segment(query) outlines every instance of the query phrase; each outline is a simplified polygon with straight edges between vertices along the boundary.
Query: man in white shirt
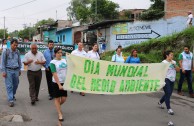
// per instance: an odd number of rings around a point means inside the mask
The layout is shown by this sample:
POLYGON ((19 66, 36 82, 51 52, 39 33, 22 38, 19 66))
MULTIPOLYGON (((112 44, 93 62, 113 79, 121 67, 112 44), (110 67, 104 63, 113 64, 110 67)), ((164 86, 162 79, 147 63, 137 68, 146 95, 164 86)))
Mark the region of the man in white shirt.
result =
POLYGON ((29 83, 29 89, 31 100, 31 104, 34 105, 36 101, 40 100, 38 98, 38 97, 40 86, 41 81, 42 77, 42 73, 41 69, 43 65, 44 65, 46 61, 43 54, 41 52, 37 51, 37 45, 36 43, 32 43, 31 46, 31 51, 29 51, 29 52, 25 54, 24 61, 23 60, 24 65, 27 65, 28 67, 27 75, 29 83))
POLYGON ((192 22, 193 16, 191 11, 188 12, 187 27, 188 27, 188 28, 192 26, 192 22))
MULTIPOLYGON (((78 48, 75 50, 71 52, 71 54, 82 57, 87 57, 87 53, 83 50, 83 43, 81 42, 78 43, 78 48)), ((80 95, 85 96, 85 93, 84 92, 80 92, 80 95)))

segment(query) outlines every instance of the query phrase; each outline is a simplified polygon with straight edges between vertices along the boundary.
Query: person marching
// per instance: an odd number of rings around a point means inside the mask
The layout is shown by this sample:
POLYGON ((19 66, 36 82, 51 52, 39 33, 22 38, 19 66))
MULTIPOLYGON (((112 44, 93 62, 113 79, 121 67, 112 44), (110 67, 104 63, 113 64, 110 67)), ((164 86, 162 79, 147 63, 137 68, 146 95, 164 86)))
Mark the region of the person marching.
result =
POLYGON ((132 64, 140 63, 140 59, 137 54, 137 50, 135 49, 133 49, 130 56, 126 59, 125 63, 134 63, 132 64))
POLYGON ((164 55, 164 59, 166 59, 162 61, 162 63, 166 63, 170 65, 167 72, 165 80, 165 86, 163 88, 165 94, 163 96, 158 103, 159 107, 162 109, 164 109, 163 105, 162 107, 163 102, 165 102, 168 112, 170 115, 174 115, 174 113, 172 109, 171 110, 170 102, 170 98, 172 94, 174 86, 174 84, 176 77, 176 71, 179 71, 180 70, 178 66, 176 65, 176 61, 173 60, 173 52, 171 51, 166 51, 164 55))
POLYGON ((184 94, 182 92, 182 85, 184 81, 185 76, 187 79, 188 88, 189 92, 191 98, 194 98, 194 95, 192 85, 192 69, 194 69, 194 66, 192 65, 193 63, 193 54, 194 53, 190 52, 189 46, 184 46, 184 50, 179 56, 179 62, 181 70, 180 71, 180 77, 178 85, 178 92, 177 90, 178 95, 179 95, 183 96, 184 94))
POLYGON ((91 52, 90 50, 87 55, 88 55, 88 58, 93 59, 100 60, 100 57, 97 51, 98 51, 98 46, 96 42, 95 44, 93 44, 91 52))
POLYGON ((112 60, 111 61, 115 62, 124 63, 124 58, 122 57, 121 48, 117 48, 116 51, 116 55, 115 53, 112 57, 112 60))
POLYGON ((2 43, 0 46, 0 51, 1 53, 5 50, 7 49, 7 41, 8 40, 4 39, 3 38, 2 43))
POLYGON ((54 55, 54 48, 53 50, 54 46, 54 42, 51 40, 49 40, 48 43, 48 50, 47 48, 44 52, 44 56, 46 60, 46 63, 44 64, 46 76, 47 83, 49 96, 49 100, 52 100, 53 98, 53 89, 52 84, 53 86, 52 81, 52 74, 50 68, 50 63, 52 59, 53 61, 54 55))
POLYGON ((31 52, 30 50, 29 52, 25 54, 23 63, 28 66, 27 76, 29 83, 29 91, 31 100, 31 104, 34 105, 36 101, 39 101, 38 97, 39 93, 40 86, 42 78, 42 71, 41 69, 43 65, 44 65, 46 61, 43 54, 41 52, 37 51, 37 47, 38 48, 36 43, 32 43, 30 47, 31 48, 31 52))
MULTIPOLYGON (((78 48, 70 53, 73 55, 74 55, 82 57, 87 57, 87 53, 84 51, 83 47, 83 43, 81 42, 78 43, 78 48)), ((85 96, 85 93, 84 92, 80 92, 80 93, 81 96, 85 96)), ((73 92, 72 90, 71 92, 73 92)))
POLYGON ((15 97, 16 93, 19 83, 19 77, 21 74, 21 69, 22 65, 21 62, 20 53, 18 49, 17 51, 18 41, 14 39, 14 40, 11 41, 11 49, 7 49, 3 51, 1 59, 1 63, 2 75, 5 79, 5 83, 7 92, 7 97, 9 102, 9 106, 12 107, 14 106, 15 97))
POLYGON ((63 89, 63 85, 66 78, 67 67, 67 63, 65 59, 62 59, 62 49, 58 47, 57 47, 54 49, 55 59, 53 59, 50 63, 50 68, 53 75, 52 79, 54 92, 54 95, 53 95, 55 99, 54 102, 58 113, 58 117, 59 121, 64 121, 62 112, 61 107, 62 104, 66 101, 67 97, 67 91, 63 89))

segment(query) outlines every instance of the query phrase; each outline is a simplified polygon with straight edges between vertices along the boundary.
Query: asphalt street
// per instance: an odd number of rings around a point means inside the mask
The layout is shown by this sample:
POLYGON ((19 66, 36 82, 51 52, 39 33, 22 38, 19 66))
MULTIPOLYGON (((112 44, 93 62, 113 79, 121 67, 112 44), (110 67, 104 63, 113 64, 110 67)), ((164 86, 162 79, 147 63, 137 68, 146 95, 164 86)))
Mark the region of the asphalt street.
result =
MULTIPOLYGON (((173 116, 168 114, 166 109, 163 110, 158 108, 157 102, 164 92, 160 92, 156 93, 147 94, 129 95, 116 95, 112 96, 106 95, 98 95, 86 94, 85 98, 77 93, 68 93, 68 98, 66 102, 62 107, 64 118, 63 126, 167 126, 168 121, 172 121, 176 126, 194 126, 194 99, 189 98, 185 96, 184 97, 180 97, 174 94, 171 100, 172 105, 171 106, 175 113, 173 116)), ((3 79, 4 78, 0 77, 0 118, 6 115, 14 114, 18 114, 23 116, 25 122, 21 123, 7 122, 1 121, 0 126, 58 126, 58 119, 56 110, 54 105, 54 101, 49 101, 48 98, 47 87, 45 75, 44 71, 40 90, 39 100, 35 106, 31 106, 30 102, 29 93, 29 86, 27 78, 26 72, 22 72, 22 74, 20 77, 20 82, 18 90, 16 96, 16 102, 14 107, 10 108, 7 103, 6 96, 6 92, 3 79)))

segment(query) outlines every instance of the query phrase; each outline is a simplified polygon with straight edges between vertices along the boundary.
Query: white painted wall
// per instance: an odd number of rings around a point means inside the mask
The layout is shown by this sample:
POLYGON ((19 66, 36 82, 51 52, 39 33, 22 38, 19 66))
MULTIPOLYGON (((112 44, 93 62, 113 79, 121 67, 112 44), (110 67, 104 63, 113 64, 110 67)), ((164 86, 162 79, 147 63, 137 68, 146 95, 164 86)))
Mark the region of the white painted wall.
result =
MULTIPOLYGON (((110 35, 110 39, 107 39, 108 42, 107 47, 107 51, 116 49, 119 46, 117 45, 122 45, 122 47, 126 47, 131 45, 141 43, 146 41, 152 38, 155 38, 159 36, 161 37, 170 35, 174 33, 179 32, 185 29, 186 27, 186 22, 187 18, 185 17, 176 17, 166 20, 162 19, 155 21, 146 22, 140 21, 125 23, 126 24, 127 24, 125 28, 126 30, 122 32, 122 31, 119 32, 115 34, 115 32, 113 35, 114 28, 115 30, 114 25, 112 26, 111 27, 109 31, 110 35)), ((122 27, 120 30, 123 29, 122 27)), ((117 23, 116 25, 118 25, 117 23)), ((118 29, 119 31, 119 28, 118 29)))

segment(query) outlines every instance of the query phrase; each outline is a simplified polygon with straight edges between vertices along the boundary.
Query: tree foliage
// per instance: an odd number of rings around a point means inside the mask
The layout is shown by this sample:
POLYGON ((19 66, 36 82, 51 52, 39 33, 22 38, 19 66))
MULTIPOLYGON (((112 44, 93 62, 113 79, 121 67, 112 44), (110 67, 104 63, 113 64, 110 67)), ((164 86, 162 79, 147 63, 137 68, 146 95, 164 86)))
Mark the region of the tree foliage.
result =
MULTIPOLYGON (((4 37, 4 29, 0 29, 0 38, 3 39, 4 37)), ((6 28, 5 30, 5 38, 9 37, 8 36, 8 32, 6 28)))
POLYGON ((35 27, 28 27, 24 29, 19 31, 18 36, 19 38, 31 40, 33 36, 34 36, 36 31, 35 27))
POLYGON ((150 0, 152 3, 153 1, 153 3, 149 9, 147 11, 143 12, 140 18, 143 20, 155 20, 159 19, 163 17, 165 13, 164 12, 164 1, 160 0, 150 0))
POLYGON ((91 23, 97 21, 106 20, 117 19, 119 15, 117 8, 119 8, 119 5, 111 1, 107 0, 71 0, 70 5, 67 9, 69 18, 74 21, 76 20, 81 22, 82 23, 91 23), (96 12, 96 2, 97 4, 97 15, 96 12))
POLYGON ((50 18, 46 19, 48 20, 44 19, 39 21, 35 24, 35 28, 39 28, 37 27, 48 24, 52 24, 56 21, 54 19, 50 18))

